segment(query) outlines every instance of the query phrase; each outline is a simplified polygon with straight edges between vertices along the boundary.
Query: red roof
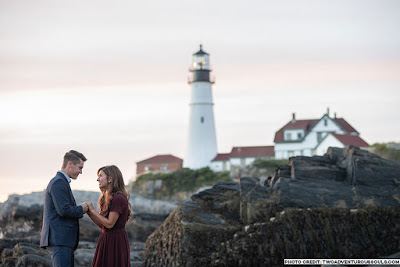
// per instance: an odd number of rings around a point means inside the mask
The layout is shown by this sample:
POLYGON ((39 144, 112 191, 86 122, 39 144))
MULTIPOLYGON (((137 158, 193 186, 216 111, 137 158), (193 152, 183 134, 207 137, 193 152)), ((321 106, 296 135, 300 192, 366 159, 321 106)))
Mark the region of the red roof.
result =
POLYGON ((348 133, 349 133, 353 132, 358 133, 349 123, 342 118, 333 118, 334 121, 339 124, 342 128, 342 129, 348 133))
POLYGON ((274 143, 275 142, 284 142, 284 130, 291 129, 303 129, 306 135, 308 133, 310 129, 314 126, 314 124, 318 122, 319 120, 312 119, 310 120, 292 120, 275 133, 274 143))
POLYGON ((252 147, 233 147, 231 152, 229 156, 231 158, 237 158, 256 157, 275 157, 274 146, 254 146, 252 147))
POLYGON ((359 147, 367 147, 370 145, 362 139, 362 138, 357 135, 346 134, 344 135, 333 133, 331 134, 339 140, 339 141, 345 145, 351 145, 359 147))
POLYGON ((229 153, 222 153, 217 155, 212 161, 226 161, 230 159, 228 158, 247 158, 252 157, 250 158, 269 157, 275 157, 274 146, 253 146, 251 147, 233 147, 231 152, 229 153))
MULTIPOLYGON (((287 142, 299 142, 299 140, 285 141, 284 138, 284 130, 293 129, 303 129, 306 136, 311 129, 320 119, 309 119, 307 120, 292 120, 289 122, 275 133, 274 143, 287 142)), ((334 121, 347 133, 358 133, 347 121, 342 118, 330 118, 334 121)))
POLYGON ((225 161, 229 160, 229 157, 230 153, 219 153, 221 154, 217 154, 217 156, 211 161, 225 161))
POLYGON ((179 158, 169 154, 165 155, 157 155, 153 157, 137 162, 137 164, 142 164, 157 163, 161 163, 178 162, 182 162, 183 160, 179 158))

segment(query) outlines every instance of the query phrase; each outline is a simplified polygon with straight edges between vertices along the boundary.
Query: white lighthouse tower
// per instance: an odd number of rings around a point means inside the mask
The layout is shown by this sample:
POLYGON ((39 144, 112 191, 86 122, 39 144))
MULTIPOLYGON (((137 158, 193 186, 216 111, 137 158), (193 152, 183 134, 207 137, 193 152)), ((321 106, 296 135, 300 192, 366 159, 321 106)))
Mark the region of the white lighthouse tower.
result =
POLYGON ((210 165, 211 161, 217 154, 217 147, 215 126, 213 109, 212 86, 214 82, 210 80, 210 69, 209 54, 208 54, 202 50, 202 45, 200 45, 200 50, 193 54, 192 63, 192 67, 190 68, 191 76, 188 81, 191 86, 190 113, 189 130, 185 157, 184 158, 183 167, 193 169, 197 169, 208 166, 210 165))

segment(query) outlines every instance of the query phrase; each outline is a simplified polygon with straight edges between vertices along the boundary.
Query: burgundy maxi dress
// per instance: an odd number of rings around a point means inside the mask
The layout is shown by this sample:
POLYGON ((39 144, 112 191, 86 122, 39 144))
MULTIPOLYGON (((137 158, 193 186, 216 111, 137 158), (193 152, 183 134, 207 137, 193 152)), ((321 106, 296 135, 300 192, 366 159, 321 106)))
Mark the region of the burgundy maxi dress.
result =
POLYGON ((127 197, 120 193, 116 193, 111 201, 110 206, 110 211, 117 211, 120 215, 113 228, 108 229, 103 226, 101 235, 100 235, 96 249, 92 263, 92 267, 130 267, 130 249, 128 237, 125 229, 125 225, 127 221, 129 209, 127 197))

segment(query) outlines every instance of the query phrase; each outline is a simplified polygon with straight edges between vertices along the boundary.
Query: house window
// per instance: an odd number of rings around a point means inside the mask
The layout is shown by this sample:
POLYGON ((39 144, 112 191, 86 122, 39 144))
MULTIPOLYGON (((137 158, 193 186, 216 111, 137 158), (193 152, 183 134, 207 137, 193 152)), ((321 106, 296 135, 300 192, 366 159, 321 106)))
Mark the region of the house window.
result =
POLYGON ((204 117, 202 116, 200 120, 202 124, 203 122, 204 124, 204 117))
POLYGON ((291 140, 291 133, 287 133, 286 136, 286 140, 291 140))
POLYGON ((324 119, 324 126, 327 126, 328 122, 327 119, 324 119))
POLYGON ((151 170, 151 166, 150 165, 146 165, 144 168, 145 171, 150 171, 151 170))
POLYGON ((162 165, 160 169, 162 170, 160 171, 168 171, 168 165, 162 165))
POLYGON ((301 139, 302 138, 302 134, 300 133, 297 134, 298 139, 301 139))

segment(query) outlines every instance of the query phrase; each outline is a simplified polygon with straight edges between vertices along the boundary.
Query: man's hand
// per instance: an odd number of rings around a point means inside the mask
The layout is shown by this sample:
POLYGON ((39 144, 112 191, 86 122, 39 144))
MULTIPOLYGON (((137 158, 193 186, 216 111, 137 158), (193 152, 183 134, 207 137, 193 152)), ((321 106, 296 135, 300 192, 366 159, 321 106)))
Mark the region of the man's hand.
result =
POLYGON ((83 202, 85 203, 81 203, 80 206, 82 206, 83 210, 83 212, 84 214, 88 212, 89 208, 89 206, 87 202, 83 202))

